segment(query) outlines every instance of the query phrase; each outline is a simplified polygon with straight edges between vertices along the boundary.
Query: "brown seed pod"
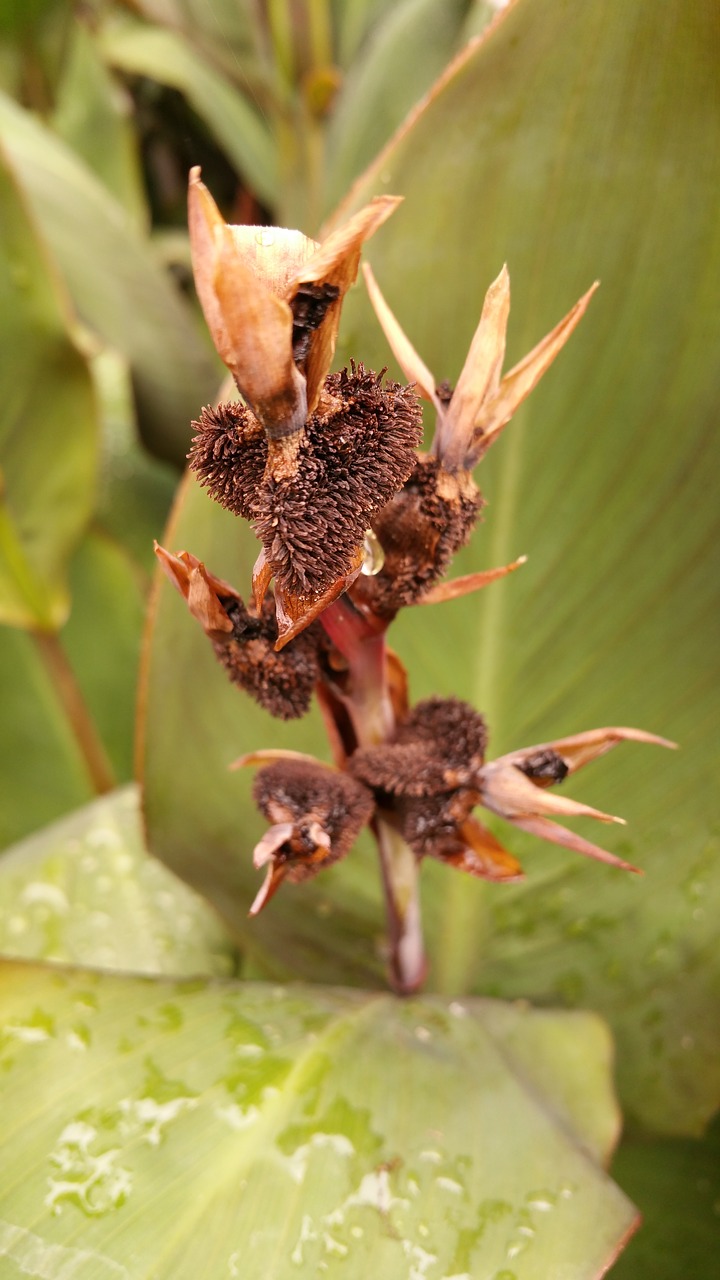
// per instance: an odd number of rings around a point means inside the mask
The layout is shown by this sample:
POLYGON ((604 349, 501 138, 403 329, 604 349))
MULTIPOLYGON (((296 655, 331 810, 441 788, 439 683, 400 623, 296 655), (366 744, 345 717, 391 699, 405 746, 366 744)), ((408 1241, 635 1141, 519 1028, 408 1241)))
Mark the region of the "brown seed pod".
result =
POLYGON ((358 581, 352 593, 381 616, 391 619, 401 607, 416 603, 447 569, 453 556, 469 539, 482 510, 483 498, 467 473, 449 476, 436 458, 421 454, 411 475, 403 487, 373 519, 372 525, 385 554, 384 566, 378 574, 358 581))
POLYGON ((267 595, 259 617, 251 613, 235 598, 220 601, 233 625, 232 634, 213 641, 213 649, 232 682, 240 686, 274 717, 285 720, 299 718, 307 713, 319 675, 317 627, 312 626, 303 631, 290 646, 279 652, 274 649, 278 636, 273 597, 267 595))

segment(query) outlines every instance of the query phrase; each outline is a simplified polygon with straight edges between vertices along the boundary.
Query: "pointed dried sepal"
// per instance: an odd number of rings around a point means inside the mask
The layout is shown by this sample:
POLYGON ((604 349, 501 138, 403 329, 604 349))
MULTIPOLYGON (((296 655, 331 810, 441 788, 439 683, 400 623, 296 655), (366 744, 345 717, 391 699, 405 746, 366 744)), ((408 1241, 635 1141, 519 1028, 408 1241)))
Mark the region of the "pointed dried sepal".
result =
POLYGON ((228 767, 232 772, 243 768, 286 761, 292 761, 318 768, 326 768, 334 772, 334 768, 308 754, 287 749, 275 748, 268 748, 246 753, 235 759, 228 767))
POLYGON ((482 571, 442 582, 431 588, 416 603, 423 605, 441 603, 461 597, 481 589, 513 572, 527 562, 527 556, 522 556, 507 565, 486 571, 482 571))
POLYGON ((506 754, 494 761, 494 765, 512 765, 521 770, 538 786, 551 785, 606 753, 622 742, 630 741, 676 749, 676 743, 663 737, 635 728, 614 726, 600 728, 544 743, 506 754))
POLYGON ((322 593, 310 596, 306 596, 285 590, 276 583, 275 596, 278 636, 275 650, 280 651, 314 621, 348 589, 357 578, 360 572, 364 556, 363 546, 359 546, 351 555, 350 567, 347 572, 343 573, 322 593))
POLYGON ((249 918, 257 916, 273 897, 287 876, 288 868, 284 863, 271 863, 268 867, 265 879, 250 907, 248 913, 249 918))
POLYGON ((232 374, 241 393, 271 439, 281 439, 300 432, 307 416, 306 382, 293 361, 293 314, 289 305, 262 282, 243 259, 230 229, 221 216, 209 192, 200 179, 200 169, 191 170, 189 190, 189 224, 194 276, 199 297, 216 349, 232 374))
POLYGON ((363 263, 363 273, 370 300, 389 345, 399 365, 408 381, 415 384, 418 394, 432 403, 440 418, 444 413, 444 406, 437 395, 433 376, 404 332, 387 303, 378 285, 371 267, 368 263, 363 263))
POLYGON ((609 814, 569 798, 550 793, 539 787, 516 765, 508 765, 498 759, 483 766, 480 775, 481 802, 486 808, 511 821, 521 818, 543 815, 588 816, 604 822, 624 823, 623 819, 609 814))
POLYGON ((616 868, 638 874, 643 874, 641 869, 547 818, 539 816, 512 819, 515 826, 535 836, 616 868))
POLYGON ((304 369, 307 380, 307 398, 310 413, 317 405, 321 390, 333 359, 344 296, 357 277, 362 246, 388 218, 402 201, 402 197, 382 196, 375 198, 323 242, 314 257, 299 270, 296 277, 296 289, 290 291, 288 296, 291 303, 296 293, 303 285, 320 285, 337 291, 337 296, 330 303, 320 324, 311 336, 304 369))
POLYGON ((584 315, 591 298, 600 284, 596 281, 551 332, 522 360, 503 377, 498 388, 486 398, 475 418, 465 464, 469 468, 474 467, 537 384, 553 362, 584 315))
POLYGON ((456 848, 454 843, 445 848, 441 845, 429 850, 430 856, 476 877, 497 882, 517 882, 524 879, 524 873, 518 860, 504 848, 491 832, 471 816, 458 827, 456 848))
POLYGON ((155 542, 154 547, 156 556, 165 574, 185 600, 191 613, 200 623, 207 635, 213 639, 225 638, 233 629, 233 623, 220 602, 220 596, 237 600, 241 599, 231 586, 208 572, 203 564, 189 552, 182 551, 175 555, 155 542))
POLYGON ((484 404, 497 393, 505 352, 507 327, 510 305, 510 282, 507 267, 503 266, 499 275, 489 288, 485 298, 480 321, 447 411, 439 424, 435 450, 448 470, 471 469, 466 453, 470 429, 478 423, 484 404))

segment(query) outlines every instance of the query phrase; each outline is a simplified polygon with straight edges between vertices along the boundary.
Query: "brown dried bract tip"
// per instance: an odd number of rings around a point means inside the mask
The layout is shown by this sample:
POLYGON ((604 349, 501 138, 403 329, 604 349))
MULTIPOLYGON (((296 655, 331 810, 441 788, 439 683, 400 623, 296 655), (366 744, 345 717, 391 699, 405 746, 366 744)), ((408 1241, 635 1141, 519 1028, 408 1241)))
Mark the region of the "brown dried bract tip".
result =
POLYGON ((448 475, 437 458, 421 455, 404 487, 372 521, 372 527, 378 538, 385 556, 383 568, 376 576, 361 579, 353 589, 356 597, 384 618, 391 619, 401 607, 419 602, 435 582, 444 574, 457 550, 468 542, 483 507, 483 500, 469 475, 448 475))
POLYGON ((251 908, 251 914, 257 914, 285 879, 297 883, 312 877, 321 869, 337 861, 347 853, 362 828, 371 818, 374 806, 372 794, 352 777, 317 763, 288 759, 282 759, 260 771, 255 779, 253 795, 259 809, 272 825, 254 850, 255 867, 269 866, 266 879, 251 908))

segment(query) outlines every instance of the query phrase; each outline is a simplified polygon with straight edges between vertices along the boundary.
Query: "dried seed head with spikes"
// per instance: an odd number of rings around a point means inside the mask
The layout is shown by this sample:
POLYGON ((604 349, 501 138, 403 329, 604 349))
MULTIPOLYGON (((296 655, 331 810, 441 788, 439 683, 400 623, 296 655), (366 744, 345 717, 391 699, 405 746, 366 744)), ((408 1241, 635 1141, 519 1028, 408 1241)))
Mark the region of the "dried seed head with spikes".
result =
POLYGON ((257 806, 272 825, 255 848, 254 863, 257 868, 268 867, 265 881, 254 901, 250 914, 257 914, 285 879, 298 884, 346 855, 362 828, 371 818, 374 806, 371 792, 354 778, 316 763, 286 757, 258 771, 252 792, 257 806))

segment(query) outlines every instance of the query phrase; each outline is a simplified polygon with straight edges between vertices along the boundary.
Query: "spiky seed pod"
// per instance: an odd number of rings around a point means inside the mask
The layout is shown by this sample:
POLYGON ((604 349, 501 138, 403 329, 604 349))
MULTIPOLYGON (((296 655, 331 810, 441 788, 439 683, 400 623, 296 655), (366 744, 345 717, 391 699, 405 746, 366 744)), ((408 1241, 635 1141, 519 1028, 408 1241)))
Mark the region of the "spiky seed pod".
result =
POLYGON ((280 760, 260 770, 254 779, 253 796, 258 807, 268 821, 278 827, 281 842, 274 841, 272 860, 276 868, 283 867, 287 878, 296 882, 307 878, 341 858, 347 853, 362 828, 372 816, 374 805, 372 793, 359 782, 347 774, 302 761, 280 760))
POLYGON ((279 479, 268 473, 266 440, 250 412, 232 404, 202 413, 189 461, 210 494, 224 506, 253 521, 280 589, 291 596, 319 596, 347 572, 374 516, 401 487, 414 468, 421 427, 421 410, 414 390, 386 380, 359 364, 327 378, 319 410, 309 418, 291 475, 279 479))
POLYGON ((467 818, 478 799, 476 780, 483 763, 487 737, 484 718, 467 704, 455 699, 432 698, 416 705, 399 728, 394 742, 360 749, 352 757, 349 766, 353 774, 374 791, 378 805, 392 812, 404 837, 418 855, 437 853, 439 844, 458 843, 457 828, 467 818))
POLYGON ((285 720, 298 718, 307 713, 319 674, 318 655, 318 628, 312 625, 299 635, 293 644, 278 652, 274 651, 278 634, 273 597, 267 595, 259 618, 248 612, 236 598, 220 600, 233 625, 233 632, 213 641, 213 649, 232 682, 240 686, 274 717, 285 720))
POLYGON ((392 618, 401 607, 416 603, 445 572, 458 549, 467 543, 480 515, 484 500, 467 473, 449 476, 436 458, 421 454, 406 484, 373 519, 372 525, 385 554, 384 566, 377 575, 358 582, 354 593, 383 618, 392 618))
POLYGON ((246 520, 252 520, 267 461, 267 440, 261 424, 246 407, 237 401, 203 408, 199 420, 192 423, 196 432, 188 456, 190 467, 197 475, 201 484, 220 505, 246 520))

